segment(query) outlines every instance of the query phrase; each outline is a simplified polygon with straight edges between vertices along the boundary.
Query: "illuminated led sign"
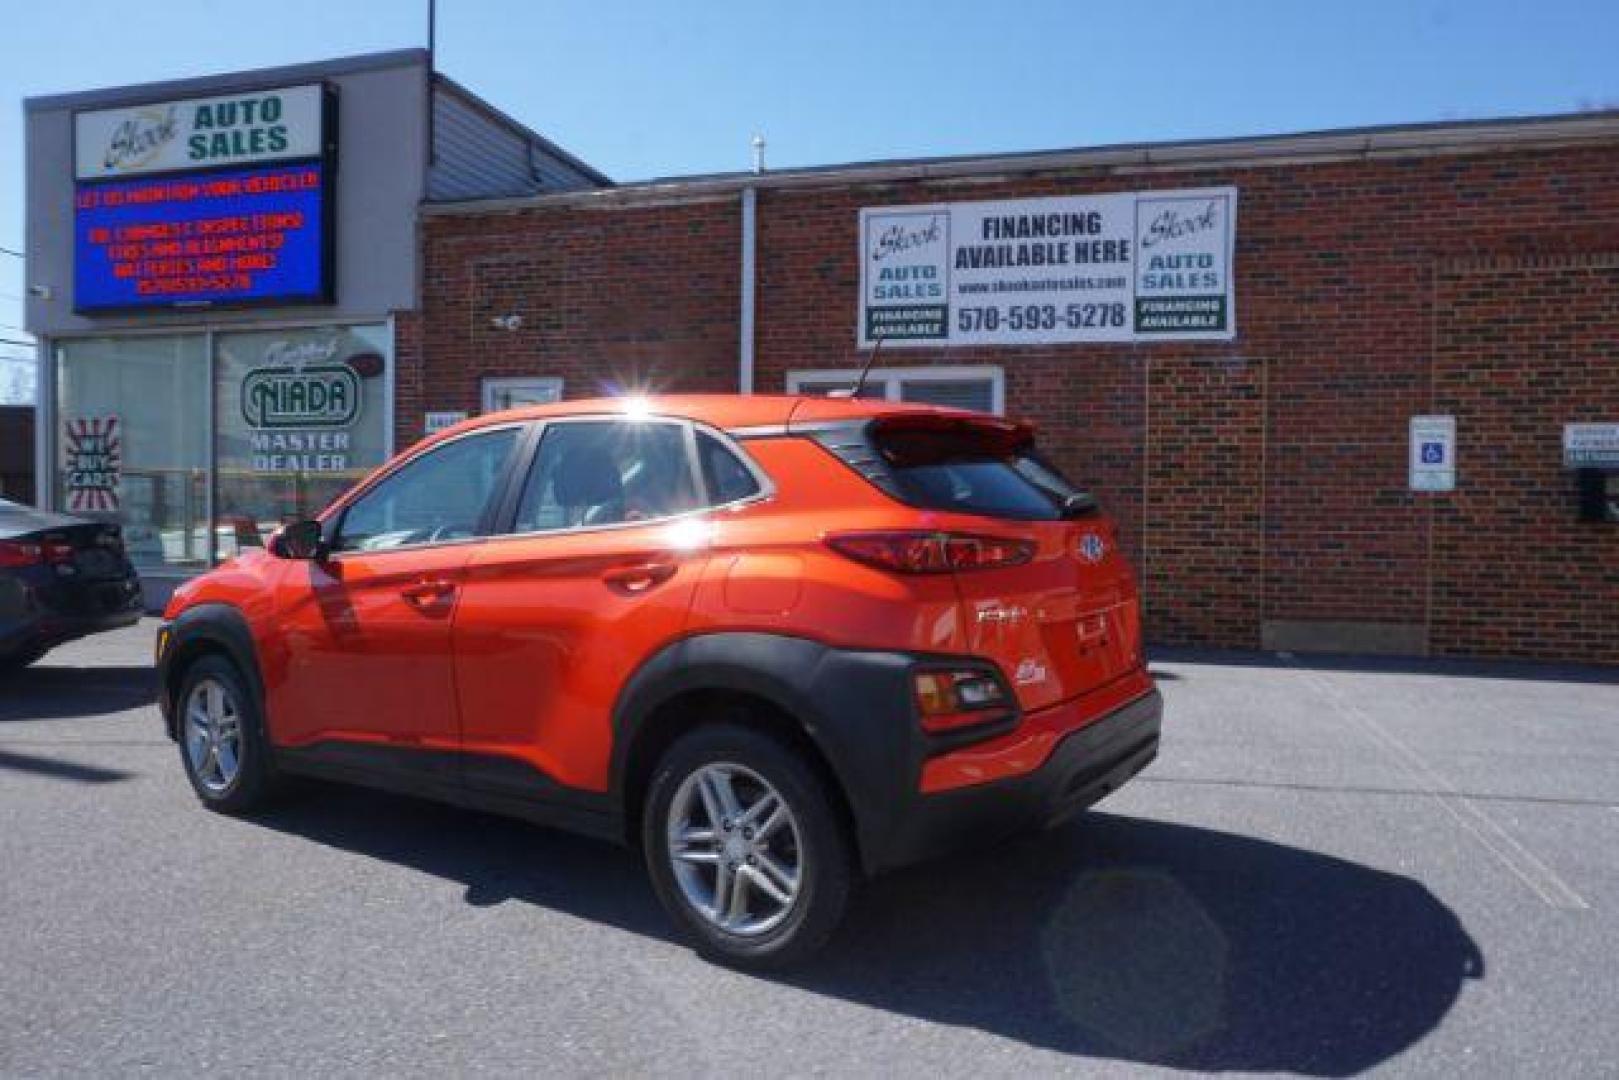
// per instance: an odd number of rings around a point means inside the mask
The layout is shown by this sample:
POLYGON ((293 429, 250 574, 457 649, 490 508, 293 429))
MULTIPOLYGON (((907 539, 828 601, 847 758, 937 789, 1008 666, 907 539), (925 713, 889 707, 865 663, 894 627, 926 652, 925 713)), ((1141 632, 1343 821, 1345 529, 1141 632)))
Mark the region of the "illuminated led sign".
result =
POLYGON ((75 227, 75 310, 79 312, 144 307, 184 307, 216 304, 330 302, 332 274, 327 166, 316 162, 144 179, 77 185, 75 227))
POLYGON ((79 113, 75 115, 75 312, 262 304, 333 303, 333 218, 336 93, 321 83, 79 113))

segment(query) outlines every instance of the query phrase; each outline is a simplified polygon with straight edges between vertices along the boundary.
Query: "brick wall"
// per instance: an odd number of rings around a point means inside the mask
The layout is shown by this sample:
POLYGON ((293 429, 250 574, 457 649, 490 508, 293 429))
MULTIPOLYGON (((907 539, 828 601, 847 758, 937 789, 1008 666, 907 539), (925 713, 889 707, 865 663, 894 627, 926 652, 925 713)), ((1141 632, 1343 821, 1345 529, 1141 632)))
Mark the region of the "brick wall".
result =
MULTIPOLYGON (((861 206, 1233 184, 1239 188, 1235 343, 896 350, 883 364, 994 363, 1006 371, 1008 411, 1039 422, 1054 458, 1108 503, 1147 586, 1150 637, 1161 642, 1257 647, 1271 627, 1353 627, 1369 648, 1384 642, 1437 652, 1619 661, 1619 528, 1577 524, 1572 480, 1557 459, 1562 422, 1619 418, 1619 279, 1619 146, 1186 171, 1078 171, 1024 178, 760 191, 756 388, 779 392, 790 369, 856 367, 857 213, 861 206), (1413 413, 1457 413, 1461 490, 1448 496, 1407 491, 1407 422, 1413 413)), ((736 388, 739 213, 734 195, 710 201, 631 206, 557 206, 482 216, 427 217, 422 325, 401 332, 400 430, 419 430, 422 409, 477 408, 477 379, 494 374, 562 374, 572 397, 633 377, 677 389, 736 388), (490 317, 523 313, 520 332, 493 331, 490 317)))
POLYGON ((1560 470, 1562 423, 1616 419, 1619 409, 1619 256, 1473 260, 1440 265, 1437 275, 1434 392, 1438 409, 1456 414, 1459 438, 1488 433, 1488 449, 1462 460, 1457 493, 1435 502, 1428 525, 1432 535, 1432 633, 1439 651, 1554 659, 1572 655, 1619 664, 1619 526, 1576 521, 1567 511, 1576 498, 1574 475, 1560 470))
POLYGON ((423 307, 400 332, 398 410, 401 443, 420 437, 424 411, 480 409, 482 378, 536 374, 562 377, 567 397, 590 397, 633 386, 655 391, 735 391, 738 345, 740 211, 735 199, 643 208, 564 208, 471 218, 426 218, 423 307), (513 314, 522 318, 517 330, 498 329, 492 320, 513 314))

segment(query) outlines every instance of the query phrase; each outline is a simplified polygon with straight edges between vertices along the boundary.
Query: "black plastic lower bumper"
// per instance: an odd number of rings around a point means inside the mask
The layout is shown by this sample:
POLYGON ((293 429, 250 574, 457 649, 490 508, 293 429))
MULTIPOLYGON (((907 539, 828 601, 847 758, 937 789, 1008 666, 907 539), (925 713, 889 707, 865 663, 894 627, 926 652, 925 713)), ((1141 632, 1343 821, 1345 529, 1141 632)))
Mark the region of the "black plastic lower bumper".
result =
POLYGON ((892 869, 997 839, 1016 832, 1053 825, 1077 814, 1114 791, 1148 765, 1157 756, 1162 716, 1162 698, 1156 690, 1073 732, 1058 743, 1045 763, 1033 772, 1011 779, 916 798, 880 850, 866 853, 870 869, 892 869))

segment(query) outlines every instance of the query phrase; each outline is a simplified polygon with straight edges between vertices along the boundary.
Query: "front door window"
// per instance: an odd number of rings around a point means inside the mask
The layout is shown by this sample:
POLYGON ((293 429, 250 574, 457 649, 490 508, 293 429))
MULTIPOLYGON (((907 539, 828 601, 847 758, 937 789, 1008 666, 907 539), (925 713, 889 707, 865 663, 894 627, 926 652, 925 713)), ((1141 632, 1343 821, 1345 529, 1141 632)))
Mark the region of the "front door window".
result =
POLYGON ((335 547, 339 551, 377 551, 413 545, 447 542, 472 538, 484 531, 485 517, 509 457, 516 444, 519 428, 509 427, 462 437, 438 447, 395 471, 357 499, 344 513, 335 547))

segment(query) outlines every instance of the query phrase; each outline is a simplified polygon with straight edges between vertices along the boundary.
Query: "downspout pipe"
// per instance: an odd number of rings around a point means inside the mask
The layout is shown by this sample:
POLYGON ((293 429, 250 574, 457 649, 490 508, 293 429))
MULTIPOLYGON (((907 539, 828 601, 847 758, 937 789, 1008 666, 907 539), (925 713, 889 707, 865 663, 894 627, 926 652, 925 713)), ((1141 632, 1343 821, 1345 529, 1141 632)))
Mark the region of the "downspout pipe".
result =
POLYGON ((755 389, 755 323, 756 275, 757 189, 752 184, 741 191, 741 247, 738 390, 742 394, 752 394, 755 389))

